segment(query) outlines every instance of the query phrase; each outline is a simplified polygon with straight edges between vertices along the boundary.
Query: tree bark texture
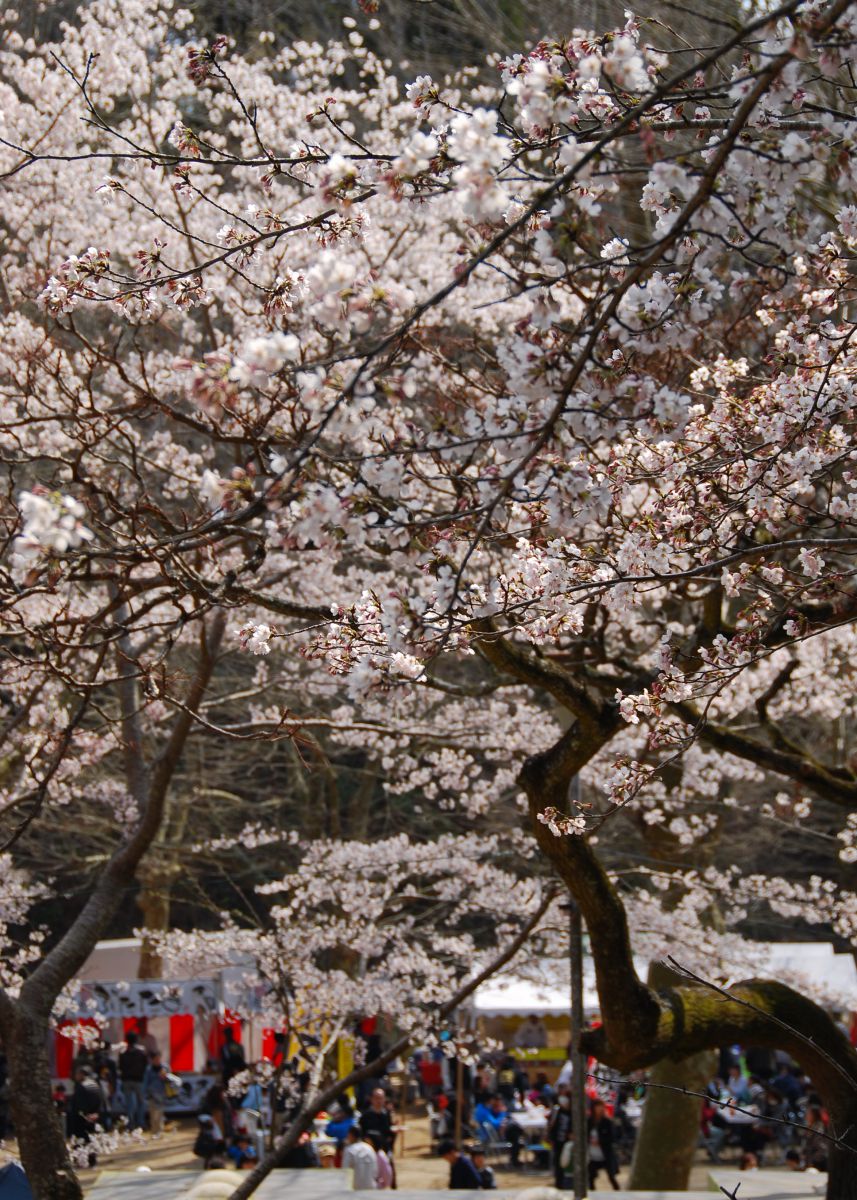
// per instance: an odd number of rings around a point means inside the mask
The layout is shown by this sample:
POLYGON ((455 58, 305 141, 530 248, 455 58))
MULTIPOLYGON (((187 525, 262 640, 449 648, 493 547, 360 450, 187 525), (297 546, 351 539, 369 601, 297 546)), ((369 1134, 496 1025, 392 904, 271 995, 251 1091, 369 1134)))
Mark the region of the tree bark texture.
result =
POLYGON ((68 1153, 61 1118, 53 1104, 47 1026, 40 1014, 33 1014, 18 1003, 10 1009, 4 1008, 4 1041, 9 1067, 9 1100, 20 1154, 35 1200, 82 1200, 83 1193, 68 1153))
MULTIPOLYGON (((655 1064, 650 1073, 642 1121, 634 1150, 629 1186, 633 1190, 653 1189, 682 1191, 688 1188, 690 1173, 699 1139, 702 1100, 697 1096, 683 1094, 683 1090, 700 1094, 717 1070, 717 1056, 713 1051, 704 1050, 680 1060, 668 1057, 655 1064)), ((648 983, 654 988, 674 982, 676 976, 661 964, 652 963, 649 970, 648 983)))

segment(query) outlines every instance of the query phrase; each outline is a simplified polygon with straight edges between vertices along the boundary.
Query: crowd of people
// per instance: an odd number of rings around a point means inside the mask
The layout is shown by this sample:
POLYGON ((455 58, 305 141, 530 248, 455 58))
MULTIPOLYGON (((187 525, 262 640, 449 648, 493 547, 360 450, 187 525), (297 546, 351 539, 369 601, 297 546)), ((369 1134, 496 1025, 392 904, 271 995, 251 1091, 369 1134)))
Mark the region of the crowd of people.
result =
MULTIPOLYGON (((556 1188, 569 1188, 576 1136, 572 1116, 572 1075, 570 1058, 552 1083, 543 1070, 530 1075, 516 1056, 506 1051, 484 1055, 475 1068, 436 1049, 415 1053, 408 1070, 428 1105, 435 1151, 449 1163, 449 1188, 488 1191, 497 1187, 493 1163, 516 1169, 526 1152, 528 1165, 552 1171, 556 1188)), ((722 1050, 717 1076, 707 1086, 701 1112, 700 1145, 715 1164, 730 1148, 744 1171, 772 1165, 793 1170, 827 1170, 830 1119, 811 1081, 784 1053, 736 1046, 722 1050)), ((287 1053, 287 1036, 277 1034, 274 1060, 248 1065, 241 1042, 226 1028, 219 1057, 219 1078, 210 1085, 200 1108, 194 1151, 206 1167, 250 1168, 287 1127, 303 1104, 309 1077, 287 1053)), ((59 1083, 53 1096, 69 1136, 88 1150, 96 1129, 146 1130, 155 1139, 165 1130, 165 1114, 182 1087, 149 1034, 128 1033, 118 1053, 106 1042, 80 1048, 72 1063, 72 1089, 59 1083)), ((387 1077, 367 1081, 352 1100, 346 1093, 301 1136, 281 1164, 293 1168, 351 1169, 356 1191, 396 1187, 395 1141, 399 1130, 387 1077)), ((630 1162, 642 1110, 644 1081, 609 1080, 601 1074, 587 1083, 586 1154, 589 1187, 594 1189, 602 1174, 616 1191, 620 1164, 630 1162)), ((530 1017, 513 1041, 516 1049, 538 1050, 545 1045, 538 1021, 530 1017)), ((6 1101, 5 1061, 0 1053, 0 1139, 12 1131, 6 1101)), ((95 1164, 95 1143, 88 1158, 95 1164)))
MULTIPOLYGON (((93 1048, 83 1045, 72 1062, 72 1090, 60 1082, 54 1090, 54 1103, 64 1120, 67 1137, 88 1144, 97 1128, 109 1132, 120 1123, 130 1132, 147 1129, 156 1137, 164 1131, 166 1107, 178 1094, 181 1084, 165 1062, 157 1045, 151 1037, 143 1038, 134 1031, 127 1033, 125 1043, 118 1055, 103 1041, 93 1048)), ((94 1151, 90 1157, 94 1165, 94 1151)))
MULTIPOLYGON (((537 1072, 534 1081, 512 1055, 506 1054, 481 1061, 475 1071, 462 1070, 462 1086, 453 1093, 437 1095, 439 1152, 450 1164, 450 1188, 489 1190, 496 1186, 488 1158, 502 1160, 512 1169, 520 1167, 522 1152, 527 1151, 535 1168, 551 1168, 557 1188, 567 1188, 574 1142, 572 1121, 570 1064, 566 1064, 555 1084, 549 1083, 546 1072, 537 1072), (462 1112, 456 1113, 460 1095, 462 1112)), ((588 1096, 586 1133, 589 1186, 593 1188, 603 1170, 612 1189, 617 1190, 620 1154, 629 1159, 636 1128, 631 1116, 634 1088, 620 1087, 612 1090, 610 1103, 596 1094, 588 1096)), ((531 1022, 523 1030, 530 1043, 537 1035, 531 1022)))
POLYGON ((702 1137, 708 1155, 713 1162, 719 1162, 724 1148, 731 1145, 738 1151, 743 1169, 752 1170, 764 1165, 782 1166, 792 1170, 827 1170, 829 1118, 822 1101, 809 1078, 784 1054, 755 1049, 742 1052, 738 1046, 722 1050, 718 1076, 710 1081, 702 1111, 702 1137))
MULTIPOLYGON (((395 1187, 394 1141, 398 1130, 391 1104, 383 1088, 377 1087, 369 1093, 361 1110, 354 1107, 347 1096, 342 1096, 330 1112, 316 1122, 312 1131, 304 1133, 281 1161, 281 1166, 301 1169, 318 1167, 326 1169, 343 1167, 353 1172, 355 1190, 370 1190, 395 1187)), ((270 1111, 274 1140, 287 1124, 300 1102, 299 1094, 292 1091, 290 1103, 283 1107, 275 1099, 272 1106, 259 1083, 251 1082, 244 1091, 217 1084, 209 1089, 198 1118, 199 1130, 194 1149, 207 1168, 220 1168, 230 1161, 239 1168, 253 1167, 258 1152, 246 1121, 248 1111, 259 1117, 266 1108, 270 1111)))

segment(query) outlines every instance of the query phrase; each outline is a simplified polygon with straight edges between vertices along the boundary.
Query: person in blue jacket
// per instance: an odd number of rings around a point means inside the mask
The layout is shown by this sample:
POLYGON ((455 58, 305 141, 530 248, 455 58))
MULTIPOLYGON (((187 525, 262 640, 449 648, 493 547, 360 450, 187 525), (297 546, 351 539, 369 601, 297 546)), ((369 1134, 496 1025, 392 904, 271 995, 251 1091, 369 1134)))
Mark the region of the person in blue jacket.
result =
POLYGON ((16 1162, 9 1162, 0 1167, 0 1196, 5 1200, 33 1200, 33 1194, 25 1173, 20 1165, 16 1162))
POLYGON ((344 1144, 347 1134, 356 1122, 357 1118, 347 1098, 344 1096, 339 1098, 338 1103, 339 1113, 329 1121, 325 1131, 328 1136, 335 1139, 340 1146, 344 1144))

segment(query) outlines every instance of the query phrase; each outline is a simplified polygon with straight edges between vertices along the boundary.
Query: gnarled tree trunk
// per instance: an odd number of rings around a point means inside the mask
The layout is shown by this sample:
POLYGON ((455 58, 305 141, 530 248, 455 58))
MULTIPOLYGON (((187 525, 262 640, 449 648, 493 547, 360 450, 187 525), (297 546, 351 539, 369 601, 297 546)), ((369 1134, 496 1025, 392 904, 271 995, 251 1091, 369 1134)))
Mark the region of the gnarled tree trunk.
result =
POLYGON ((208 685, 225 628, 225 614, 219 609, 201 632, 197 670, 186 691, 183 704, 161 753, 150 766, 143 756, 133 655, 126 642, 120 639, 119 691, 126 776, 130 792, 137 803, 141 817, 118 846, 99 874, 83 908, 63 936, 24 981, 18 999, 13 999, 0 987, 0 1033, 8 1057, 10 1102, 22 1163, 36 1200, 81 1200, 82 1192, 67 1151, 63 1130, 53 1104, 48 1048, 51 1012, 58 995, 84 964, 121 904, 139 866, 155 840, 161 825, 166 797, 197 710, 208 685))
MULTIPOLYGON (((701 1093, 716 1070, 717 1058, 713 1051, 704 1050, 680 1060, 668 1057, 655 1064, 650 1073, 642 1123, 636 1143, 628 1187, 634 1190, 654 1189, 679 1191, 687 1189, 700 1133, 701 1098, 684 1092, 701 1093)), ((660 963, 652 963, 649 968, 648 985, 655 988, 675 983, 676 974, 660 963)))
POLYGON ((9 1100, 20 1155, 25 1165, 28 1180, 37 1200, 81 1200, 82 1192, 67 1149, 60 1115, 51 1101, 52 1083, 48 1050, 48 1025, 43 1017, 30 1011, 18 1002, 4 1005, 4 1037, 9 1069, 9 1100))

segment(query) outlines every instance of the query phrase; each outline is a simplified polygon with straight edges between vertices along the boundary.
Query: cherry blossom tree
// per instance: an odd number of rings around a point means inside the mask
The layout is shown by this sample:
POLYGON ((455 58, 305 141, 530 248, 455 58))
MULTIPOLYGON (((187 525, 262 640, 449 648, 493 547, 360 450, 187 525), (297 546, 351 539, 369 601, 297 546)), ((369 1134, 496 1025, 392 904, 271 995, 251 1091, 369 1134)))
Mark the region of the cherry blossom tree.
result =
POLYGON ((230 1004, 235 1012, 289 1031, 299 1065, 267 1070, 274 1093, 284 1100, 289 1117, 272 1150, 235 1192, 246 1197, 282 1161, 317 1114, 357 1081, 377 1074, 415 1042, 433 1041, 452 1051, 457 1040, 440 1043, 437 1037, 449 1016, 478 985, 508 963, 543 947, 539 928, 557 896, 557 885, 519 878, 486 862, 492 844, 469 837, 448 836, 425 844, 401 836, 371 843, 318 840, 305 845, 296 870, 258 889, 275 900, 262 926, 227 922, 220 931, 203 936, 173 932, 162 936, 160 949, 171 968, 193 974, 220 961, 223 966, 241 964, 244 1005, 239 995, 230 1004), (371 1014, 396 1031, 380 1057, 367 1062, 358 1052, 354 1070, 340 1077, 335 1066, 337 1041, 350 1038, 355 1025, 371 1014))
MULTIPOLYGON (((754 796, 778 777, 796 821, 811 821, 813 795, 840 807, 842 855, 853 859, 856 778, 844 738, 807 739, 799 721, 851 723, 854 598, 853 400, 854 90, 849 71, 857 28, 850 1, 784 3, 675 61, 633 17, 614 30, 573 31, 497 63, 495 82, 421 76, 404 88, 350 17, 342 43, 266 42, 258 57, 236 53, 226 36, 195 40, 189 13, 162 0, 95 0, 54 47, 7 35, 2 53, 6 206, 3 426, 5 476, 4 647, 11 663, 8 810, 25 829, 85 772, 121 756, 129 811, 117 821, 117 847, 76 924, 0 1005, 0 1020, 34 1056, 52 1005, 108 921, 160 824, 164 800, 191 729, 245 742, 322 727, 377 754, 388 788, 477 815, 518 786, 540 851, 579 902, 591 935, 605 1024, 587 1042, 602 1061, 627 1070, 736 1039, 785 1046, 808 1068, 827 1098, 837 1130, 829 1195, 853 1197, 857 1056, 818 1006, 782 983, 750 981, 722 996, 692 982, 655 991, 635 975, 628 917, 647 904, 653 879, 627 909, 598 854, 613 821, 631 811, 686 846, 709 836, 752 782, 754 796), (261 669, 243 721, 202 706, 224 644, 256 657, 261 669), (280 670, 307 689, 298 714, 277 701, 280 670)), ((852 894, 833 901, 826 881, 763 881, 773 905, 821 917, 850 937, 852 894)), ((674 875, 670 907, 716 891, 718 879, 674 875)), ((44 1157, 38 1195, 77 1195, 57 1187, 62 1158, 44 1157)))

